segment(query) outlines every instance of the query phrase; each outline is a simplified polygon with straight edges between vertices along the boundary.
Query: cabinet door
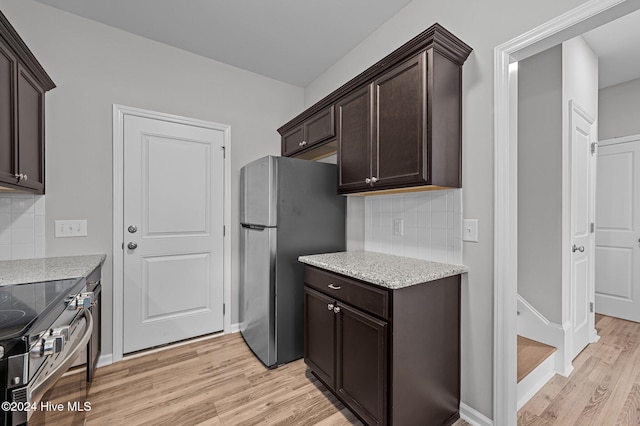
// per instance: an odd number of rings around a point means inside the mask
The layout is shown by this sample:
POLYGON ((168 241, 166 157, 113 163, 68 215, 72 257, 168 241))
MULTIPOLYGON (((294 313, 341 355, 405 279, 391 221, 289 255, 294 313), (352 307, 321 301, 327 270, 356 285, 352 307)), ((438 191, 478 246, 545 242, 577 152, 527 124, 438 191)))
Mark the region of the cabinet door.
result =
POLYGON ((340 304, 337 335, 338 348, 336 382, 336 390, 349 406, 354 411, 370 425, 386 425, 387 418, 387 323, 346 305, 340 304))
POLYGON ((371 110, 372 102, 372 86, 368 85, 338 101, 336 105, 337 136, 338 144, 339 192, 353 192, 360 189, 369 191, 370 185, 365 181, 371 177, 371 142, 372 120, 371 110))
POLYGON ((16 160, 14 102, 15 104, 15 78, 17 63, 15 58, 9 49, 0 40, 0 181, 11 183, 17 183, 14 167, 16 160))
POLYGON ((44 92, 37 82, 25 68, 18 64, 17 94, 18 136, 18 172, 26 176, 20 181, 20 185, 40 192, 44 192, 44 170, 43 165, 44 143, 44 92))
POLYGON ((304 355, 305 363, 330 387, 335 388, 335 363, 336 349, 335 342, 336 316, 332 309, 329 309, 329 304, 334 305, 335 301, 324 295, 305 286, 304 307, 304 355))
POLYGON ((377 179, 375 187, 394 186, 409 184, 428 184, 423 162, 428 154, 427 133, 426 51, 394 68, 374 81, 374 112, 376 119, 374 125, 373 174, 377 179))
POLYGON ((315 114, 310 118, 304 122, 304 140, 307 144, 303 147, 307 148, 312 145, 323 141, 335 136, 335 124, 334 107, 331 106, 315 114))
POLYGON ((304 140, 304 130, 302 124, 286 133, 282 137, 282 156, 288 156, 302 149, 302 145, 301 145, 304 140))

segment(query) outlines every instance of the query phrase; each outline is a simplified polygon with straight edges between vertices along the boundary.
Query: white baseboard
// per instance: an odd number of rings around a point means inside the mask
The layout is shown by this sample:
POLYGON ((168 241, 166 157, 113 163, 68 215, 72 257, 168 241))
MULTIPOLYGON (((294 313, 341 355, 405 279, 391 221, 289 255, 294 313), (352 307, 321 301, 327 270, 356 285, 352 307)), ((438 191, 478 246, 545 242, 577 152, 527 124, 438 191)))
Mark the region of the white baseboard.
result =
POLYGON ((227 333, 228 334, 240 332, 240 323, 233 323, 235 324, 231 324, 227 333))
POLYGON ((554 356, 555 362, 554 368, 557 373, 567 377, 573 369, 568 351, 569 351, 568 338, 570 337, 571 325, 568 321, 563 325, 551 322, 538 311, 522 297, 518 294, 517 298, 518 320, 518 334, 522 336, 554 347, 557 349, 554 356))
POLYGON ((102 367, 107 365, 111 365, 113 362, 113 356, 110 352, 109 354, 101 354, 98 360, 96 367, 102 367))
POLYGON ((519 410, 555 375, 555 360, 553 356, 550 356, 537 367, 517 384, 517 409, 519 410))
POLYGON ((462 402, 461 401, 459 411, 460 409, 460 417, 464 420, 472 425, 477 426, 493 426, 493 421, 478 411, 462 402))

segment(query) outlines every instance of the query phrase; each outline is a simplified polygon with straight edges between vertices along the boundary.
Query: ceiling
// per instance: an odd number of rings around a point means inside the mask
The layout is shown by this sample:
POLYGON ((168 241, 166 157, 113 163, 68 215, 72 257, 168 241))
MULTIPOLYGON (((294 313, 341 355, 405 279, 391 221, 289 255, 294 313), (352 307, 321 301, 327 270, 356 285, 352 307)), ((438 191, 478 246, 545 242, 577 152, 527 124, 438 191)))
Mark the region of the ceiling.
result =
POLYGON ((586 33, 582 35, 599 57, 599 86, 602 88, 635 79, 640 77, 640 30, 640 9, 586 33))
POLYGON ((411 1, 405 0, 157 0, 35 0, 40 2, 144 37, 300 87, 306 86, 411 1))
MULTIPOLYGON (((40 2, 144 37, 300 87, 306 86, 411 1, 407 0, 135 0, 35 0, 40 2)), ((636 11, 582 35, 600 58, 600 89, 640 77, 640 57, 637 53, 640 39, 640 11, 636 11)))

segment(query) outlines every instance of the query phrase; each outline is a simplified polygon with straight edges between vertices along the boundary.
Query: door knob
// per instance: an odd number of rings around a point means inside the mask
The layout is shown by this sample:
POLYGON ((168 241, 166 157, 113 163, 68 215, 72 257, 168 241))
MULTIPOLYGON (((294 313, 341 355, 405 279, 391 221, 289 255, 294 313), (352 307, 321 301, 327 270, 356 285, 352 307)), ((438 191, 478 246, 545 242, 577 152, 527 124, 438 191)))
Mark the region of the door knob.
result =
POLYGON ((573 244, 572 249, 573 252, 579 251, 580 252, 584 252, 585 249, 584 246, 578 246, 575 244, 573 244))
POLYGON ((137 248, 137 243, 133 242, 129 242, 127 245, 128 249, 129 249, 133 250, 137 248))
POLYGON ((132 225, 128 227, 128 231, 129 233, 133 233, 137 232, 137 227, 133 225, 132 225))

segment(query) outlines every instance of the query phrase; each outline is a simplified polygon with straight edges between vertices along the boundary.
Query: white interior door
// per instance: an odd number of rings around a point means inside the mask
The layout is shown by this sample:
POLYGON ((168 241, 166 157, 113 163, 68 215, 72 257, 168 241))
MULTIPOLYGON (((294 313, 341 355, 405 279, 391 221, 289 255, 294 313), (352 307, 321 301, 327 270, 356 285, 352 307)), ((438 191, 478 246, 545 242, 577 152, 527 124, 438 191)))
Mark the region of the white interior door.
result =
POLYGON ((596 277, 595 281, 596 297, 596 312, 633 321, 640 322, 640 135, 632 137, 624 138, 602 142, 599 147, 597 189, 598 196, 596 206, 596 277))
POLYGON ((124 242, 123 252, 124 286, 123 351, 126 353, 218 331, 223 329, 223 239, 224 135, 221 131, 156 119, 126 115, 124 121, 124 242))
POLYGON ((596 157, 592 149, 592 144, 595 140, 595 130, 594 121, 574 103, 570 102, 570 125, 571 185, 571 232, 572 246, 566 248, 571 250, 570 317, 572 329, 570 354, 572 359, 590 343, 594 326, 594 315, 591 309, 591 304, 594 299, 594 255, 595 239, 591 227, 595 214, 595 165, 596 157))

